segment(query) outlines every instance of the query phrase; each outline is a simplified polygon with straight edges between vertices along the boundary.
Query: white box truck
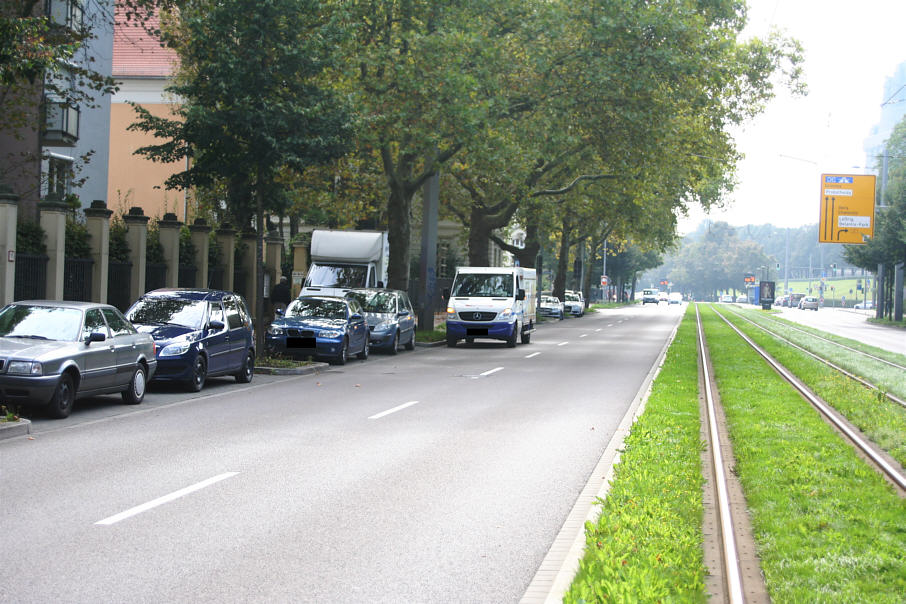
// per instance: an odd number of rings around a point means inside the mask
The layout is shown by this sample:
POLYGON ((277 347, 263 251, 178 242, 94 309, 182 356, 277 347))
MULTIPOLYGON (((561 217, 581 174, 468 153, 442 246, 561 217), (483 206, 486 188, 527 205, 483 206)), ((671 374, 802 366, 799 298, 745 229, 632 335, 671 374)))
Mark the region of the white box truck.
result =
POLYGON ((387 231, 359 231, 313 230, 311 242, 311 261, 306 278, 301 291, 301 295, 318 295, 343 296, 351 289, 370 287, 385 287, 387 282, 387 268, 389 251, 387 231))
POLYGON ((446 320, 447 346, 454 347, 462 338, 469 342, 476 338, 487 338, 505 341, 509 347, 515 347, 518 339, 524 344, 528 344, 535 328, 536 314, 536 269, 517 267, 458 267, 448 299, 446 320))

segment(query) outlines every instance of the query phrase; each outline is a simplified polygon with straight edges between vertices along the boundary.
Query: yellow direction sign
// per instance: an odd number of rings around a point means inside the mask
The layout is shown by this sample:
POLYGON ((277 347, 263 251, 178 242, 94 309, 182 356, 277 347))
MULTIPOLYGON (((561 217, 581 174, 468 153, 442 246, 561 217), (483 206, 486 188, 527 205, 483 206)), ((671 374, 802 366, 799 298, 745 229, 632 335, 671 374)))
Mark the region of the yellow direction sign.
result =
POLYGON ((830 243, 864 244, 866 239, 873 237, 875 200, 875 175, 866 175, 821 174, 821 196, 819 226, 819 243, 830 243))

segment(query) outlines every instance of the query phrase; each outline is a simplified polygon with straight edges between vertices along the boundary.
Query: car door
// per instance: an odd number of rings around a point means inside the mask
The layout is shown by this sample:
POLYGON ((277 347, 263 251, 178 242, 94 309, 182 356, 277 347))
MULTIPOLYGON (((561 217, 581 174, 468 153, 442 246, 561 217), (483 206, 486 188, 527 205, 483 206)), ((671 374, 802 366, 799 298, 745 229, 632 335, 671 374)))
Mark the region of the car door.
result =
POLYGON ((91 308, 86 311, 80 339, 82 343, 81 357, 84 361, 84 370, 79 387, 80 392, 100 390, 113 387, 116 375, 116 355, 115 346, 100 308, 91 308), (92 342, 88 339, 92 333, 98 333, 103 334, 105 340, 92 342))
POLYGON ((232 362, 231 351, 230 332, 224 310, 220 301, 212 300, 209 305, 207 325, 214 321, 218 321, 223 324, 219 329, 210 328, 205 331, 203 340, 208 361, 208 373, 214 374, 228 371, 232 362))
POLYGON ((223 303, 229 335, 230 350, 229 357, 229 369, 237 369, 241 367, 245 360, 247 350, 250 345, 250 322, 239 299, 235 296, 225 297, 223 303))
POLYGON ((107 323, 111 335, 110 339, 115 351, 116 370, 111 382, 118 387, 129 383, 139 355, 139 343, 141 338, 136 329, 114 308, 102 308, 101 311, 107 323))
POLYGON ((363 309, 357 301, 353 299, 347 299, 347 332, 349 339, 349 350, 352 352, 358 352, 364 349, 365 344, 366 332, 368 331, 363 309))
POLYGON ((398 306, 400 331, 401 333, 401 342, 408 342, 413 338, 416 325, 416 317, 411 302, 406 293, 401 293, 399 296, 398 306))

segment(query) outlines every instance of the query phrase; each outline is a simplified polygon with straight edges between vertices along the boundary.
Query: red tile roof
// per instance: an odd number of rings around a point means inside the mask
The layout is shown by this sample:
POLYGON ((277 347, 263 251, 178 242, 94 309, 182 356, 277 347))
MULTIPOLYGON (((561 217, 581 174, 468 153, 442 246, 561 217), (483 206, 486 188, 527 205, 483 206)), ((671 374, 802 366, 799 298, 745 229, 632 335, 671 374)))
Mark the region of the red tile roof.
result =
POLYGON ((149 18, 145 24, 127 20, 123 10, 117 6, 115 17, 113 63, 113 77, 166 77, 172 74, 178 62, 178 57, 174 51, 161 46, 159 41, 146 32, 145 26, 152 30, 159 26, 159 19, 157 15, 149 18))

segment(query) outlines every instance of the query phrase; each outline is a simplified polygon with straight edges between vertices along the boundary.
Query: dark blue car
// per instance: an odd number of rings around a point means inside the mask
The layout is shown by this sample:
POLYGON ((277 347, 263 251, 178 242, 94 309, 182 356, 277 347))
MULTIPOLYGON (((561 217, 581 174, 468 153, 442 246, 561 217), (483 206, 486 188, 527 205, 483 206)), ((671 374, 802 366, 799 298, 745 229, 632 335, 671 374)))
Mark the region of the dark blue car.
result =
POLYGON ((326 358, 338 365, 345 364, 350 354, 356 354, 358 358, 364 360, 368 357, 370 341, 369 331, 361 305, 356 299, 325 296, 302 296, 290 303, 283 316, 274 320, 267 330, 265 339, 268 350, 274 353, 300 358, 311 357, 326 358))
POLYGON ((254 330, 246 302, 240 295, 228 291, 201 289, 160 289, 146 293, 127 310, 126 316, 140 332, 151 333, 157 347, 157 370, 154 380, 183 382, 191 391, 201 391, 207 377, 233 375, 238 383, 249 383, 253 377, 255 357, 254 330))

